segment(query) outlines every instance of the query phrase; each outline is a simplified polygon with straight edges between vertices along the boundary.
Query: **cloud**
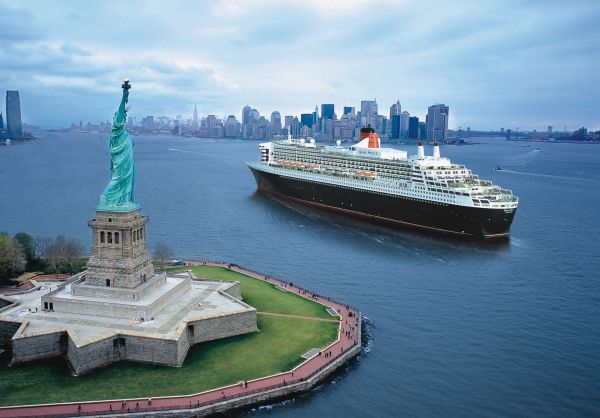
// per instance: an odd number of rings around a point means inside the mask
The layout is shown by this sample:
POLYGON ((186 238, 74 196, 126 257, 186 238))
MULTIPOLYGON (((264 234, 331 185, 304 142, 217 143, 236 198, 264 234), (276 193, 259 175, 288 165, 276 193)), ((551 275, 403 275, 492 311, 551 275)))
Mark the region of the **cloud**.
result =
POLYGON ((540 129, 547 125, 600 127, 597 116, 600 105, 600 28, 596 23, 600 17, 600 8, 596 2, 465 2, 451 5, 430 1, 317 1, 232 0, 209 2, 184 1, 171 8, 162 3, 132 1, 125 4, 115 1, 81 4, 67 1, 51 4, 35 0, 17 5, 0 0, 0 88, 21 90, 25 120, 33 123, 65 125, 74 120, 103 120, 112 113, 121 78, 127 74, 134 82, 132 97, 136 114, 189 114, 196 103, 202 114, 238 114, 245 103, 259 109, 263 115, 277 109, 283 114, 298 114, 324 102, 358 106, 361 99, 377 97, 382 114, 398 98, 407 111, 423 117, 429 104, 441 102, 449 103, 452 124, 477 128, 511 128, 511 124, 540 129), (59 113, 54 106, 58 97, 62 105, 59 113))

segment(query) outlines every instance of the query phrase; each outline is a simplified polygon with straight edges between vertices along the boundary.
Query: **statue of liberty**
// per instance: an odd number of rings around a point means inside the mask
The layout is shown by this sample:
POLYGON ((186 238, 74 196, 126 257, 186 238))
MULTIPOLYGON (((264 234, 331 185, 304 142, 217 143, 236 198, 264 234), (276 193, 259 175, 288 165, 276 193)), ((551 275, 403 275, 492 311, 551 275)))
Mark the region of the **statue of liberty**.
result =
POLYGON ((120 105, 113 119, 112 130, 109 142, 109 150, 111 154, 110 169, 111 175, 111 179, 100 197, 100 204, 96 209, 102 211, 131 211, 141 208, 138 204, 134 203, 135 163, 134 164, 133 150, 134 146, 133 141, 125 129, 126 116, 130 106, 126 106, 131 86, 129 80, 125 79, 122 86, 123 93, 120 105))

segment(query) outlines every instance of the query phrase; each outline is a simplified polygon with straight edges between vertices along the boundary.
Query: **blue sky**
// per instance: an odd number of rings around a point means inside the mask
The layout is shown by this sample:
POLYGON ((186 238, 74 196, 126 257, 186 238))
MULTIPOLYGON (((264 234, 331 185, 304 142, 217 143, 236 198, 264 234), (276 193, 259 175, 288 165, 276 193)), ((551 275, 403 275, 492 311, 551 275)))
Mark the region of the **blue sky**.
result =
POLYGON ((552 124, 556 129, 586 127, 600 130, 600 1, 485 1, 481 2, 324 0, 189 1, 153 2, 8 1, 0 0, 0 95, 12 88, 20 91, 24 121, 46 127, 65 126, 73 122, 109 120, 120 97, 120 81, 126 74, 133 82, 130 102, 133 116, 162 115, 190 117, 195 103, 201 115, 241 115, 241 108, 247 103, 268 117, 274 109, 285 115, 311 111, 319 103, 335 103, 338 115, 343 105, 360 106, 360 99, 377 99, 381 113, 388 115, 390 105, 399 99, 404 110, 423 118, 428 105, 438 102, 450 105, 450 127, 543 129, 552 124))

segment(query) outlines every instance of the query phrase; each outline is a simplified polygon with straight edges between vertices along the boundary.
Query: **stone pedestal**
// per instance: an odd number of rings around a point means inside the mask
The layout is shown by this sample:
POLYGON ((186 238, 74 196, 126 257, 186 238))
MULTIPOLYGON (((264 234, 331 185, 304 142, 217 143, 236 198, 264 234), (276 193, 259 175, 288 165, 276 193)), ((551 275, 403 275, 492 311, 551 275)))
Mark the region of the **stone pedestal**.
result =
POLYGON ((145 225, 149 220, 138 210, 115 212, 97 211, 95 219, 88 222, 93 231, 91 255, 88 262, 88 269, 81 277, 69 284, 68 288, 60 292, 52 292, 42 297, 42 306, 44 310, 67 313, 109 317, 144 321, 152 318, 162 309, 190 289, 190 280, 178 279, 167 280, 165 273, 155 275, 150 255, 147 249, 145 237, 145 225))
POLYGON ((150 256, 146 246, 145 225, 148 221, 148 217, 142 216, 140 209, 128 212, 107 212, 97 211, 95 219, 91 220, 88 224, 93 230, 92 245, 92 251, 88 263, 88 271, 85 282, 86 285, 105 287, 134 288, 148 280, 153 276, 154 272, 150 256))

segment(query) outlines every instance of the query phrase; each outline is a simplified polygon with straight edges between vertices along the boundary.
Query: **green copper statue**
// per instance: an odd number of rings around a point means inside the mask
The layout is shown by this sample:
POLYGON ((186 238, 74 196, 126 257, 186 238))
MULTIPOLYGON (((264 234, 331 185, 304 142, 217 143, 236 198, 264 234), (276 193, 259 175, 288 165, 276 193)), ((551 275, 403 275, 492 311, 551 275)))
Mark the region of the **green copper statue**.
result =
POLYGON ((123 93, 120 105, 113 119, 112 130, 109 142, 109 148, 111 155, 110 169, 111 175, 111 179, 100 197, 100 204, 96 209, 102 211, 117 211, 121 212, 135 210, 141 207, 134 202, 135 166, 133 152, 134 145, 132 139, 125 129, 126 116, 130 106, 126 106, 131 86, 129 80, 125 79, 122 86, 123 93))

